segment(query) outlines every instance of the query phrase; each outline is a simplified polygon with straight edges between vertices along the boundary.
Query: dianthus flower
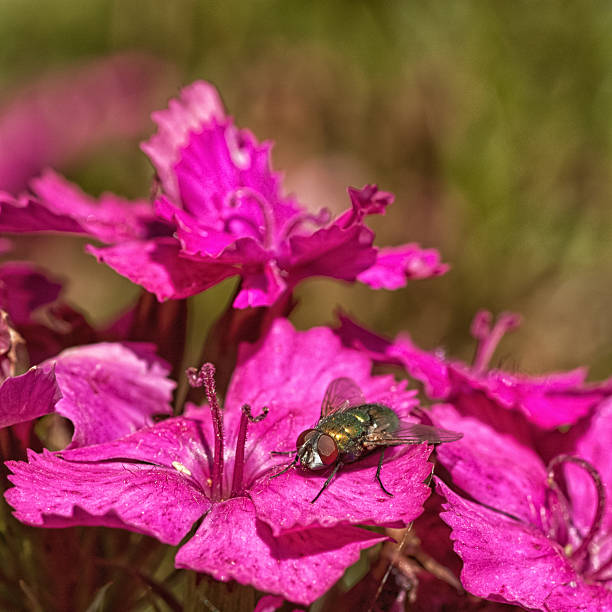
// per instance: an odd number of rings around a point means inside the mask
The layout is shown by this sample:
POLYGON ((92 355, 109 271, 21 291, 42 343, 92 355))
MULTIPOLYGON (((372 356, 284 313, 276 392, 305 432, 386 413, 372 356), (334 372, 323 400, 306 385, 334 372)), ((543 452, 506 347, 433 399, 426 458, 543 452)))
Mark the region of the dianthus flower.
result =
MULTIPOLYGON (((134 336, 131 325, 123 325, 124 315, 114 325, 124 327, 121 333, 96 330, 87 323, 84 317, 61 299, 62 285, 50 279, 41 269, 26 262, 7 262, 0 265, 0 428, 20 426, 13 432, 24 446, 32 431, 33 420, 46 414, 55 413, 71 421, 73 430, 70 447, 115 439, 151 423, 154 414, 171 414, 170 399, 175 384, 167 378, 169 367, 156 354, 153 344, 138 342, 98 342, 106 336, 129 338, 134 336), (132 403, 131 393, 138 395, 138 402, 132 403), (87 347, 74 344, 92 342, 87 347), (106 420, 112 413, 117 417, 106 420)), ((140 327, 149 325, 140 321, 140 327)))
POLYGON ((0 310, 5 312, 15 330, 23 340, 27 351, 27 361, 31 366, 56 355, 64 348, 104 339, 97 337, 97 333, 87 322, 83 315, 68 305, 61 297, 62 287, 60 283, 50 279, 42 269, 27 262, 17 261, 10 261, 0 264, 0 310))
POLYGON ((153 114, 159 131, 142 146, 156 168, 159 184, 153 207, 144 201, 131 203, 107 193, 98 203, 50 171, 31 184, 36 197, 0 198, 0 230, 11 232, 54 231, 81 233, 106 242, 110 246, 88 248, 98 259, 162 299, 188 297, 237 274, 243 282, 234 302, 234 307, 270 306, 307 276, 326 276, 349 281, 359 280, 373 287, 395 289, 405 285, 407 280, 441 274, 447 270, 436 250, 424 250, 413 243, 381 250, 373 246, 374 235, 364 222, 368 215, 383 214, 394 197, 372 185, 348 190, 352 207, 333 220, 325 208, 315 214, 301 207, 293 197, 282 196, 280 176, 269 168, 270 143, 259 144, 250 132, 237 129, 225 112, 215 88, 205 82, 197 82, 183 90, 179 99, 171 101, 167 110, 153 114))
MULTIPOLYGON (((531 423, 542 429, 548 430, 564 425, 571 425, 585 415, 603 399, 612 393, 612 381, 595 384, 586 384, 587 368, 578 368, 569 372, 549 373, 542 376, 532 376, 489 368, 489 363, 498 343, 506 332, 516 327, 521 319, 513 313, 503 313, 493 325, 491 314, 481 310, 474 318, 471 330, 478 343, 473 363, 469 365, 459 361, 447 358, 442 350, 426 351, 415 345, 407 334, 401 334, 394 340, 389 340, 364 329, 344 315, 340 315, 340 325, 336 332, 345 344, 363 351, 375 361, 400 366, 411 376, 423 383, 425 394, 431 399, 449 402, 459 407, 464 403, 471 405, 478 401, 483 411, 486 403, 492 411, 496 408, 520 412, 531 423)), ((503 410, 498 410, 499 419, 503 419, 503 410)))
POLYGON ((466 436, 450 448, 441 447, 437 456, 452 476, 451 487, 438 480, 438 492, 446 499, 441 517, 450 527, 455 550, 464 562, 460 580, 469 592, 488 599, 520 605, 532 609, 566 612, 577 610, 612 611, 612 506, 609 493, 612 482, 612 465, 609 458, 609 443, 612 432, 612 400, 605 399, 567 435, 548 433, 553 438, 547 449, 556 449, 551 460, 546 459, 547 451, 538 453, 510 431, 503 431, 472 415, 465 416, 449 405, 438 405, 434 411, 434 420, 438 425, 461 428, 466 436))
POLYGON ((0 386, 0 428, 30 421, 38 417, 54 412, 71 421, 74 428, 70 448, 112 440, 125 435, 153 422, 154 415, 168 415, 172 413, 170 402, 174 383, 166 377, 169 370, 166 364, 153 354, 150 346, 144 345, 129 347, 119 343, 100 343, 65 350, 55 357, 33 367, 21 375, 7 378, 0 386))
MULTIPOLYGON (((202 519, 193 536, 178 549, 176 566, 208 573, 220 580, 235 580, 307 605, 326 591, 359 556, 359 551, 385 538, 354 526, 360 524, 403 526, 419 515, 430 488, 424 483, 433 469, 428 460, 431 449, 425 445, 391 451, 382 472, 386 487, 396 495, 388 498, 375 480, 376 458, 360 460, 344 470, 315 503, 310 503, 326 476, 294 469, 274 479, 284 460, 271 452, 295 449, 295 438, 318 421, 321 402, 328 384, 337 377, 350 376, 360 384, 368 401, 377 401, 392 407, 400 417, 409 419, 416 402, 413 392, 389 376, 371 376, 371 360, 358 352, 344 348, 330 330, 323 327, 297 333, 286 320, 277 320, 265 338, 253 345, 242 345, 222 412, 215 397, 212 365, 206 365, 190 378, 205 385, 210 411, 189 405, 184 416, 168 419, 115 440, 54 453, 29 454, 29 463, 8 462, 14 487, 5 494, 18 519, 28 524, 49 527, 90 524, 118 527, 151 535, 168 544, 180 544, 190 532, 195 521, 202 519), (253 418, 251 406, 262 414, 253 418)), ((140 392, 123 385, 134 405, 138 405, 140 392)), ((108 415, 110 421, 121 417, 117 413, 108 415)))
MULTIPOLYGON (((611 381, 585 385, 586 369, 535 377, 487 369, 494 350, 504 333, 518 324, 518 316, 504 313, 493 326, 490 314, 481 311, 474 320, 472 332, 479 342, 472 365, 447 359, 441 351, 427 352, 415 346, 406 334, 390 341, 370 333, 343 316, 338 332, 345 343, 359 349, 377 361, 401 366, 424 385, 425 394, 434 399, 444 399, 448 404, 435 404, 429 413, 435 425, 466 433, 459 443, 442 446, 437 454, 441 467, 448 469, 450 482, 438 480, 437 487, 444 500, 443 520, 451 527, 455 550, 463 562, 460 581, 469 593, 491 600, 540 610, 612 610, 612 512, 607 492, 612 481, 611 463, 607 451, 612 430, 611 381), (575 425, 564 435, 555 430, 562 425, 575 425)), ((455 569, 459 569, 448 550, 440 556, 455 569)), ((448 590, 444 597, 447 603, 461 601, 448 590)))

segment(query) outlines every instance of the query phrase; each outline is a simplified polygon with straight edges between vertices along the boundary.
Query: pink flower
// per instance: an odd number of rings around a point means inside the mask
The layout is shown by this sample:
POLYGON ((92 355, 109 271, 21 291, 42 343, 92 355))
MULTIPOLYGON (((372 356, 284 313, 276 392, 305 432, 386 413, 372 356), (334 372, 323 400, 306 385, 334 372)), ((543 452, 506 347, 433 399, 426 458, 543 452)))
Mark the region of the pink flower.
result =
MULTIPOLYGON (((175 384, 167 379, 169 368, 154 352, 154 345, 139 342, 121 343, 99 342, 106 334, 89 326, 82 315, 60 300, 62 286, 49 279, 41 269, 24 262, 8 262, 0 265, 0 428, 24 424, 16 433, 19 439, 24 442, 35 418, 54 412, 71 421, 74 429, 70 447, 101 442, 119 437, 151 423, 155 414, 171 414, 170 399, 175 384), (99 343, 65 349, 78 341, 99 343), (133 403, 130 393, 139 394, 138 402, 133 403)), ((129 333, 114 335, 123 339, 130 337, 129 333)), ((124 332, 132 332, 128 324, 124 332)))
POLYGON ((170 401, 174 383, 167 378, 168 367, 145 346, 130 348, 118 343, 101 343, 65 350, 57 356, 29 369, 24 375, 7 378, 0 386, 0 428, 30 421, 38 417, 54 412, 70 420, 75 428, 69 448, 113 440, 152 423, 153 415, 172 413, 170 401))
MULTIPOLYGON (((462 583, 469 592, 494 601, 514 603, 530 609, 566 611, 581 610, 612 610, 612 508, 608 493, 612 484, 612 465, 609 459, 609 441, 612 434, 612 402, 608 399, 600 404, 588 419, 564 437, 560 434, 547 434, 554 439, 546 446, 558 453, 546 464, 545 451, 539 454, 510 431, 494 427, 472 415, 463 416, 455 408, 439 405, 433 413, 437 425, 460 428, 466 435, 459 443, 440 448, 437 455, 452 477, 452 488, 438 480, 438 491, 445 497, 443 520, 451 527, 455 550, 463 561, 462 583)), ((525 418, 517 414, 516 420, 525 418)))
MULTIPOLYGON (((242 345, 222 413, 215 398, 211 367, 202 368, 211 411, 189 406, 185 416, 169 419, 115 440, 54 453, 30 454, 28 463, 8 462, 14 487, 5 494, 17 517, 27 524, 50 527, 91 524, 119 527, 151 535, 164 542, 176 545, 188 534, 196 520, 203 518, 194 535, 178 551, 175 565, 211 574, 218 580, 235 580, 307 605, 327 590, 358 557, 359 551, 385 538, 358 528, 356 524, 405 525, 418 516, 430 490, 423 482, 431 473, 430 448, 422 445, 391 454, 382 471, 385 484, 397 494, 392 499, 383 493, 374 478, 377 458, 360 460, 342 472, 315 504, 310 503, 326 476, 294 470, 270 480, 284 461, 270 452, 294 448, 297 435, 317 422, 324 392, 331 379, 349 375, 359 382, 369 401, 380 401, 394 408, 400 416, 407 417, 416 403, 414 393, 388 376, 372 376, 370 359, 342 346, 329 329, 321 328, 297 333, 286 320, 277 320, 264 340, 254 345, 242 345), (250 406, 258 407, 267 418, 252 418, 250 406)), ((122 385, 136 405, 141 391, 122 385)))
POLYGON ((491 314, 482 310, 476 316, 472 325, 472 333, 478 340, 476 354, 472 365, 447 358, 442 350, 426 351, 416 346, 407 334, 401 334, 393 341, 377 335, 359 326, 344 315, 340 315, 340 325, 337 332, 345 344, 363 351, 375 361, 400 365, 413 377, 423 383, 427 395, 433 399, 447 401, 457 406, 475 401, 508 410, 520 412, 533 424, 542 429, 550 429, 575 423, 612 392, 612 381, 595 384, 585 384, 587 369, 581 368, 568 372, 550 373, 540 376, 529 376, 488 368, 489 362, 498 343, 506 332, 516 327, 520 321, 519 317, 511 313, 502 313, 493 326, 491 314))
POLYGON ((282 195, 280 175, 270 170, 270 143, 259 144, 250 132, 237 129, 226 115, 215 88, 205 82, 197 82, 183 90, 179 99, 170 101, 168 109, 153 115, 159 130, 143 147, 155 166, 159 180, 159 193, 152 208, 143 202, 132 204, 108 194, 97 204, 57 176, 48 173, 31 185, 38 198, 0 199, 0 229, 7 231, 58 231, 84 233, 111 245, 104 247, 88 247, 90 252, 121 274, 156 294, 159 300, 186 297, 207 289, 229 276, 240 275, 243 283, 234 303, 234 307, 270 306, 307 276, 326 276, 349 281, 359 280, 375 288, 395 289, 404 286, 409 278, 421 278, 444 273, 447 268, 434 250, 423 250, 414 244, 380 250, 373 246, 374 233, 364 222, 369 214, 383 214, 394 197, 372 185, 349 190, 352 208, 331 221, 325 208, 315 214, 303 209, 294 198, 282 195))
POLYGON ((544 610, 612 610, 612 516, 606 494, 612 480, 608 449, 612 426, 611 383, 585 384, 585 369, 537 377, 532 377, 487 369, 490 358, 504 333, 518 324, 517 316, 504 313, 493 326, 490 313, 480 312, 473 321, 472 332, 479 342, 472 366, 448 359, 439 351, 429 352, 416 347, 406 335, 390 341, 370 333, 343 316, 338 333, 346 345, 358 348, 376 361, 400 365, 424 384, 426 394, 449 403, 434 405, 430 414, 435 425, 464 432, 462 441, 441 447, 437 452, 440 463, 448 470, 452 482, 447 484, 438 478, 438 491, 445 499, 443 519, 451 527, 455 550, 463 562, 461 581, 468 592, 488 600, 544 610), (556 427, 575 424, 569 435, 556 432, 556 427))
POLYGON ((51 280, 38 268, 30 263, 22 262, 5 262, 0 265, 0 308, 6 311, 16 325, 24 325, 33 323, 32 314, 39 308, 55 301, 60 295, 61 285, 51 280))
POLYGON ((30 232, 61 232, 86 235, 107 243, 142 239, 159 236, 170 236, 172 228, 162 220, 156 217, 150 203, 145 200, 130 201, 109 193, 104 194, 97 200, 85 194, 77 187, 51 170, 46 170, 40 177, 31 181, 31 187, 37 193, 38 199, 26 194, 16 198, 0 191, 0 230, 13 233, 30 232))

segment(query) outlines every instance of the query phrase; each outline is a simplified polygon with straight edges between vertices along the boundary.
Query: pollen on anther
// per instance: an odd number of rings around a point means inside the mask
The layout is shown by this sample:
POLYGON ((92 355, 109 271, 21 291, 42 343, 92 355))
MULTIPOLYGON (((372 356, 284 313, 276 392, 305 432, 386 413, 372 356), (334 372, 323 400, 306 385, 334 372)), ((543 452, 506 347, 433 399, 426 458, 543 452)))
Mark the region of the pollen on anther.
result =
POLYGON ((185 466, 179 462, 175 461, 172 462, 172 467, 179 472, 187 476, 191 476, 192 474, 190 470, 185 466))

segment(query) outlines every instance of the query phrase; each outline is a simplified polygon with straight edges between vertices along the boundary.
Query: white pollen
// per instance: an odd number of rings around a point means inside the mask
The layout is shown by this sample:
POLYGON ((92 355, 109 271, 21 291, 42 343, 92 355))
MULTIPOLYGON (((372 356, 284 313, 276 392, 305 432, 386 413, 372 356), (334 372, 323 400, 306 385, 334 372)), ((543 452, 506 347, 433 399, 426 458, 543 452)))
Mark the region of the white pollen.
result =
POLYGON ((175 461, 172 462, 172 467, 179 472, 187 476, 191 476, 192 474, 190 470, 185 466, 179 462, 175 461))

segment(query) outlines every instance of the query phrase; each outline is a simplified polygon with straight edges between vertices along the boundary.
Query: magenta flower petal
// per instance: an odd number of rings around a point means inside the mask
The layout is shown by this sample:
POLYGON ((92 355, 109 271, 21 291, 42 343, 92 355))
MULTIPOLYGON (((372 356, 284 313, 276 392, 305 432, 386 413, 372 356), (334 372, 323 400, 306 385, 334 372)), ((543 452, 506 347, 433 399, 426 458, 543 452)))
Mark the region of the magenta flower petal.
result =
POLYGON ((233 306, 236 308, 270 306, 275 303, 280 296, 286 291, 287 285, 277 265, 272 261, 266 264, 262 272, 258 274, 253 274, 246 278, 242 284, 239 292, 234 301, 233 306))
POLYGON ((585 385, 586 369, 580 368, 570 372, 554 373, 535 377, 513 374, 493 369, 482 376, 475 375, 460 364, 454 364, 451 369, 451 377, 456 389, 471 390, 480 390, 499 405, 520 412, 532 423, 544 429, 553 429, 563 425, 573 424, 585 415, 605 397, 611 392, 608 384, 585 385))
POLYGON ((206 494, 210 489, 209 483, 212 440, 208 440, 210 420, 204 410, 204 415, 198 415, 193 418, 173 418, 160 422, 153 426, 144 428, 122 438, 90 446, 62 451, 57 455, 74 463, 117 462, 129 461, 155 465, 177 471, 190 481, 198 484, 206 494))
POLYGON ((371 361, 359 352, 345 348, 328 328, 314 328, 304 332, 297 332, 288 320, 278 318, 270 329, 264 341, 253 345, 244 344, 239 348, 238 362, 227 393, 225 414, 228 435, 237 435, 241 407, 245 402, 258 409, 267 404, 271 412, 264 421, 252 425, 253 439, 259 440, 250 452, 264 462, 270 461, 269 451, 294 449, 297 436, 305 429, 313 426, 319 418, 325 389, 333 379, 344 376, 350 377, 357 381, 369 401, 378 401, 394 408, 404 418, 409 416, 410 410, 418 404, 414 390, 406 390, 404 384, 396 383, 388 376, 371 377, 371 361))
POLYGON ((358 280, 376 289, 388 289, 393 290, 406 286, 408 279, 422 279, 442 275, 448 271, 449 266, 441 262, 440 254, 434 249, 423 249, 418 245, 413 243, 397 247, 391 247, 380 249, 377 254, 376 262, 358 275, 358 280))
POLYGON ((297 528, 314 526, 330 527, 344 523, 398 526, 407 524, 423 512, 423 504, 431 492, 426 482, 432 471, 432 465, 427 461, 432 449, 424 444, 397 456, 387 451, 388 458, 383 465, 381 477, 386 489, 393 493, 394 497, 387 496, 375 479, 379 453, 341 470, 330 486, 314 504, 310 503, 320 490, 329 474, 316 474, 293 470, 273 479, 266 475, 251 489, 251 497, 255 506, 257 516, 271 527, 274 535, 297 528))
POLYGON ((367 357, 344 347, 329 329, 321 327, 297 333, 290 322, 284 319, 277 319, 262 342, 240 345, 237 366, 227 393, 226 404, 227 431, 237 431, 240 417, 240 406, 247 403, 254 407, 268 405, 270 409, 269 419, 253 426, 253 431, 267 431, 259 443, 265 446, 265 451, 279 450, 278 443, 293 445, 301 427, 310 427, 318 420, 322 400, 328 384, 335 378, 348 375, 361 383, 370 379, 371 363, 367 357), (276 414, 283 414, 284 426, 274 424, 276 414))
POLYGON ((246 498, 234 498, 216 505, 206 517, 194 537, 179 550, 176 557, 176 566, 210 573, 216 579, 225 581, 233 579, 242 584, 251 584, 261 590, 281 595, 289 600, 306 605, 318 598, 340 578, 346 568, 358 559, 360 550, 371 546, 387 538, 358 528, 347 526, 334 529, 311 529, 291 533, 275 538, 268 526, 257 519, 252 503, 246 498))
POLYGON ((348 187, 348 192, 353 208, 353 214, 355 217, 362 218, 367 215, 374 214, 385 214, 387 206, 393 203, 394 197, 393 193, 378 190, 376 185, 367 185, 360 189, 352 187, 348 187))
POLYGON ((361 272, 373 265, 376 260, 376 249, 372 246, 374 235, 370 229, 362 225, 355 225, 345 229, 335 222, 328 227, 320 229, 309 235, 291 237, 289 241, 290 247, 290 256, 287 262, 282 259, 283 266, 291 270, 290 277, 293 284, 304 278, 311 276, 326 276, 351 281, 356 279, 361 272))
POLYGON ((197 485, 189 481, 177 469, 148 464, 128 462, 88 463, 68 461, 46 451, 41 455, 29 453, 29 462, 6 462, 13 474, 8 477, 15 486, 6 492, 6 499, 15 509, 14 515, 25 524, 49 527, 63 527, 75 525, 98 525, 123 528, 151 535, 168 544, 178 544, 190 529, 194 521, 209 509, 210 504, 197 485))
POLYGON ((393 341, 378 335, 364 328, 341 312, 338 317, 340 324, 336 331, 339 337, 345 345, 366 353, 373 361, 403 366, 411 376, 423 383, 429 397, 434 398, 442 398, 447 397, 451 390, 447 363, 440 351, 428 351, 421 349, 415 345, 407 334, 401 334, 393 341))
POLYGON ((61 285, 48 279, 37 266, 22 262, 7 262, 0 265, 0 307, 8 312, 14 324, 19 325, 30 323, 32 319, 32 314, 37 308, 55 301, 59 296, 61 289, 61 285))
POLYGON ((61 396, 60 390, 56 382, 54 368, 42 369, 35 366, 22 375, 6 379, 0 386, 0 428, 29 421, 52 412, 61 396))
POLYGON ((462 417, 451 405, 436 405, 433 411, 433 417, 437 426, 463 432, 463 439, 452 444, 442 445, 438 450, 438 458, 451 473, 454 483, 460 487, 481 503, 496 507, 535 524, 540 522, 540 508, 544 506, 547 490, 545 486, 547 475, 542 461, 535 452, 521 444, 511 435, 498 433, 491 427, 473 417, 462 417))
POLYGON ((580 581, 559 586, 554 589, 545 601, 545 610, 552 610, 560 612, 612 612, 612 591, 580 581))
POLYGON ((575 610, 567 600, 558 607, 546 608, 547 598, 558 588, 582 582, 565 557, 560 546, 536 528, 462 498, 441 482, 437 482, 438 491, 447 499, 441 517, 452 529, 451 539, 455 542, 454 548, 464 561, 461 580, 468 591, 480 597, 521 605, 527 608, 542 609, 554 609, 560 612, 575 610))
POLYGON ((158 362, 151 362, 138 356, 132 351, 120 344, 104 343, 68 349, 55 358, 44 363, 41 367, 46 370, 54 370, 62 396, 56 407, 56 412, 71 420, 75 426, 71 447, 100 443, 121 437, 151 422, 152 414, 171 414, 170 400, 175 383, 166 377, 169 370, 158 362))
POLYGON ((44 204, 30 197, 23 196, 18 199, 0 192, 0 231, 7 232, 43 232, 48 231, 52 232, 83 233, 83 228, 75 219, 62 213, 58 213, 52 210, 44 204))
POLYGON ((197 81, 187 87, 183 88, 180 98, 170 100, 168 109, 152 113, 152 118, 158 126, 157 133, 141 145, 142 150, 148 155, 155 167, 158 175, 167 194, 174 200, 179 200, 178 184, 174 172, 174 167, 180 156, 180 151, 187 143, 192 133, 200 131, 201 127, 213 119, 222 120, 225 116, 223 106, 216 89, 211 85, 202 81, 197 81))
POLYGON ((0 194, 0 231, 11 232, 59 232, 86 235, 108 243, 112 243, 135 239, 144 239, 154 236, 171 235, 172 229, 163 220, 156 218, 153 207, 146 201, 129 201, 109 193, 103 195, 97 200, 83 193, 80 189, 52 171, 48 169, 42 176, 32 181, 31 185, 36 197, 22 196, 18 199, 0 194))
MULTIPOLYGON (((609 496, 612 496, 612 462, 610 458, 610 440, 612 440, 612 400, 608 399, 600 404, 590 419, 573 429, 569 434, 572 443, 567 449, 571 454, 575 454, 587 460, 597 469, 609 496)), ((576 469, 571 472, 568 487, 571 497, 575 502, 575 508, 574 519, 578 527, 586 530, 591 522, 597 502, 596 495, 589 477, 582 470, 576 469)), ((608 500, 604 522, 603 532, 612 533, 612 501, 608 500)), ((612 539, 609 544, 612 545, 612 539)))
POLYGON ((280 192, 280 176, 270 169, 270 143, 259 144, 249 131, 236 129, 229 120, 221 122, 210 120, 201 129, 193 130, 188 143, 180 152, 180 159, 175 167, 181 197, 175 201, 181 201, 185 210, 196 216, 200 224, 214 227, 223 221, 227 232, 233 234, 232 222, 238 222, 243 232, 247 227, 269 247, 275 246, 281 237, 285 224, 300 211, 292 198, 283 198, 280 192), (264 228, 264 234, 260 234, 260 228, 264 228))
MULTIPOLYGON (((97 199, 87 195, 79 188, 51 170, 46 170, 42 175, 31 182, 31 188, 47 210, 67 220, 73 220, 78 226, 78 232, 98 239, 106 243, 112 243, 141 238, 146 239, 153 235, 170 235, 172 231, 169 226, 165 227, 161 220, 157 219, 153 208, 147 200, 130 201, 110 193, 103 194, 97 199)), ((42 228, 48 230, 62 231, 59 228, 42 228)), ((38 208, 31 211, 38 212, 38 208)))
POLYGON ((160 301, 170 298, 184 298, 207 289, 228 277, 239 273, 235 267, 225 264, 194 261, 180 257, 179 245, 172 237, 140 242, 136 241, 126 242, 114 246, 103 248, 88 247, 88 251, 97 257, 98 261, 105 263, 121 274, 155 294, 160 301))

